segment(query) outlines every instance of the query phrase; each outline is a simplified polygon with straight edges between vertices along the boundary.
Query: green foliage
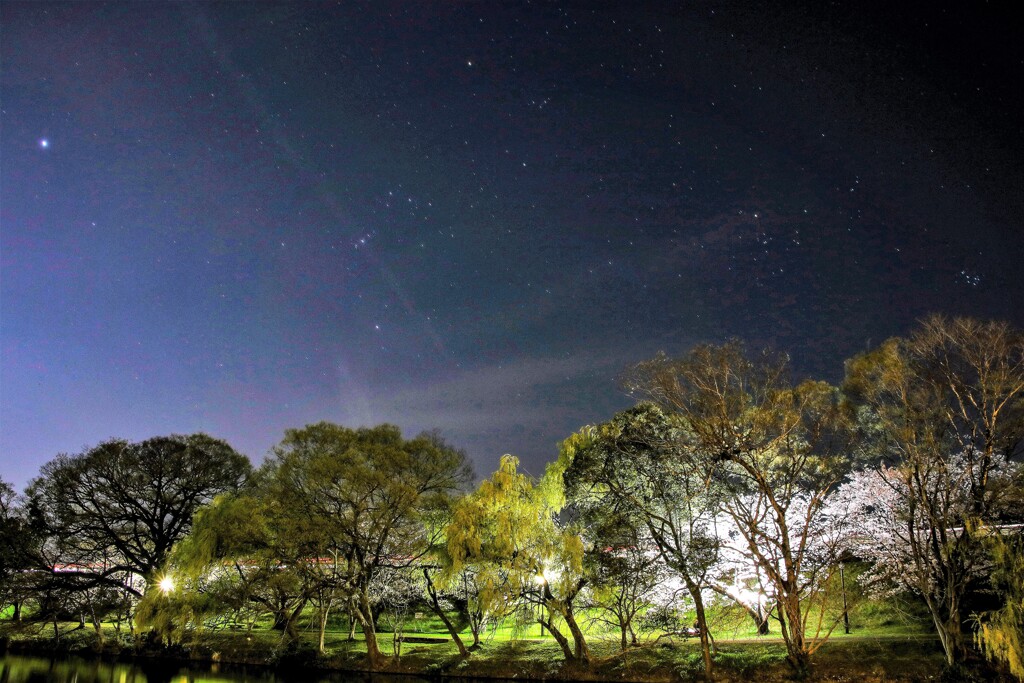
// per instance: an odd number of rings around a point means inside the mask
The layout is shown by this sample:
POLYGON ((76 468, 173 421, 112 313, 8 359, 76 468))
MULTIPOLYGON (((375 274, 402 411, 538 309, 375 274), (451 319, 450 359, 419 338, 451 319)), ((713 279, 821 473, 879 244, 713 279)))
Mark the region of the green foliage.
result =
POLYGON ((584 571, 584 544, 575 526, 559 526, 557 515, 563 505, 562 472, 557 462, 537 484, 518 471, 518 459, 506 454, 501 460, 498 470, 475 491, 456 503, 447 532, 447 547, 451 563, 446 572, 449 578, 468 568, 473 570, 478 588, 477 600, 481 611, 499 618, 512 612, 520 599, 532 600, 547 611, 546 626, 559 641, 567 659, 588 658, 583 634, 574 617, 574 601, 587 580, 584 571), (556 624, 556 615, 569 627, 575 642, 575 654, 571 653, 556 624))
MULTIPOLYGON (((206 599, 156 600, 147 616, 149 625, 172 630, 185 622, 198 620, 215 598, 239 610, 252 603, 273 614, 276 626, 283 630, 286 644, 298 640, 297 622, 308 603, 318 604, 323 615, 333 603, 357 618, 363 629, 370 658, 377 665, 381 656, 376 644, 373 581, 384 570, 407 567, 419 560, 436 541, 433 515, 470 476, 464 454, 449 447, 433 433, 405 440, 397 428, 390 425, 355 430, 325 422, 287 431, 272 460, 263 466, 246 490, 220 499, 197 516, 195 528, 174 556, 174 570, 189 577, 191 588, 206 599)), ((322 638, 327 621, 320 620, 322 638)))
POLYGON ((749 675, 756 671, 763 671, 786 663, 787 654, 785 649, 776 645, 752 645, 741 649, 724 649, 718 653, 718 662, 723 668, 727 668, 743 675, 749 675))
MULTIPOLYGON (((478 489, 452 502, 469 477, 464 455, 430 433, 406 440, 393 425, 356 430, 325 422, 287 431, 272 459, 255 474, 227 444, 203 435, 161 437, 134 444, 118 439, 48 463, 24 503, 0 480, 0 599, 21 601, 18 577, 41 576, 45 583, 26 613, 45 618, 127 613, 124 591, 150 585, 137 608, 137 624, 176 644, 228 621, 258 628, 261 648, 274 651, 310 638, 299 627, 320 628, 320 648, 341 646, 351 615, 361 624, 372 666, 381 663, 375 634, 382 608, 393 631, 446 626, 454 636, 469 622, 476 636, 489 619, 494 643, 525 653, 528 668, 548 676, 590 661, 588 639, 618 628, 625 662, 634 626, 664 632, 699 620, 704 671, 712 669, 708 634, 749 637, 770 609, 792 662, 801 671, 839 623, 848 597, 854 633, 902 632, 919 614, 904 618, 897 599, 885 604, 862 600, 848 563, 845 590, 837 574, 841 550, 856 540, 832 490, 841 482, 852 491, 887 494, 861 506, 887 513, 888 555, 865 542, 854 555, 875 560, 870 580, 891 579, 923 596, 950 661, 966 659, 963 608, 998 594, 999 607, 977 615, 974 643, 988 658, 1024 677, 1024 549, 1019 539, 977 532, 1022 521, 1024 473, 1019 456, 1024 437, 1024 336, 1004 324, 932 317, 905 339, 893 339, 849 362, 843 392, 821 381, 791 382, 785 356, 749 353, 740 342, 698 346, 681 358, 657 357, 632 369, 626 384, 651 400, 568 437, 539 480, 524 475, 508 454, 478 489), (408 616, 423 608, 416 593, 422 580, 439 618, 411 625, 408 616), (658 610, 650 597, 670 573, 677 579, 658 610), (558 643, 505 643, 541 631, 541 623, 558 643), (75 565, 82 571, 31 573, 24 568, 75 565), (176 579, 175 591, 151 589, 166 571, 176 579), (550 662, 556 644, 571 667, 550 662), (683 589, 689 594, 688 612, 679 612, 683 589), (407 572, 411 590, 397 591, 407 572), (877 466, 852 473, 858 463, 877 466)), ((781 648, 720 654, 724 668, 746 673, 778 665, 781 648)), ((679 632, 670 669, 698 671, 696 645, 679 632)), ((860 534, 866 538, 882 522, 863 513, 860 534)), ((595 637, 595 651, 614 646, 595 637)))
POLYGON ((518 458, 505 454, 493 476, 482 483, 477 491, 465 497, 456 504, 447 533, 449 555, 452 560, 448 572, 457 572, 469 565, 476 567, 481 599, 489 612, 502 613, 524 592, 528 591, 543 575, 560 586, 575 582, 582 571, 583 544, 578 535, 557 526, 556 517, 563 499, 557 476, 546 477, 536 488, 528 476, 518 473, 518 458))
POLYGON ((974 641, 988 659, 1004 664, 1014 676, 1024 681, 1024 537, 1006 538, 994 533, 987 541, 992 554, 994 565, 992 581, 1003 602, 1001 608, 976 616, 977 628, 974 641))

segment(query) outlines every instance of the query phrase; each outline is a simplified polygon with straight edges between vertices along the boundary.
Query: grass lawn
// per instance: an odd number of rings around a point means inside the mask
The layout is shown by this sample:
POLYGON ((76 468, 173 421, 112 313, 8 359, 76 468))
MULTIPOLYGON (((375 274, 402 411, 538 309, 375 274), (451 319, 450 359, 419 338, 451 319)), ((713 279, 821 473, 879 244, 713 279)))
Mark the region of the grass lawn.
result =
MULTIPOLYGON (((539 627, 504 626, 488 633, 483 647, 468 659, 462 659, 438 620, 426 618, 411 624, 399 658, 392 658, 386 670, 393 672, 441 674, 472 677, 625 680, 661 682, 698 679, 702 668, 697 639, 649 642, 620 652, 617 634, 591 635, 589 641, 595 661, 588 670, 565 664, 560 649, 551 637, 539 638, 539 627)), ((814 656, 814 674, 816 679, 871 680, 921 680, 941 674, 943 659, 936 638, 909 628, 901 631, 892 625, 837 635, 814 656)), ((284 659, 292 665, 351 670, 365 666, 365 644, 359 632, 353 642, 348 640, 348 628, 333 628, 326 633, 324 653, 317 653, 317 630, 303 628, 296 648, 286 650, 280 633, 259 624, 252 630, 217 629, 190 634, 184 639, 186 646, 179 654, 192 658, 274 665, 284 659)), ((790 674, 781 640, 775 635, 759 637, 752 633, 737 632, 738 638, 719 637, 716 664, 725 680, 784 681, 790 674)), ((9 622, 0 626, 0 637, 7 637, 13 643, 52 642, 52 624, 24 624, 17 628, 9 622)), ((97 639, 91 626, 81 630, 75 622, 60 623, 61 639, 68 649, 90 649, 97 639)), ((380 633, 379 644, 385 654, 394 655, 392 633, 380 633)), ((112 625, 103 625, 107 645, 119 642, 112 625)))
MULTIPOLYGON (((534 623, 522 624, 510 619, 483 634, 482 648, 466 660, 460 657, 441 621, 430 613, 423 613, 406 623, 400 657, 394 657, 395 644, 392 632, 378 633, 379 648, 390 657, 388 672, 442 674, 471 677, 624 680, 661 682, 699 679, 702 667, 698 639, 667 638, 662 634, 644 634, 639 646, 620 651, 618 632, 590 619, 587 638, 595 661, 586 669, 566 664, 559 646, 534 623)), ((944 659, 927 619, 916 603, 891 600, 860 603, 850 611, 851 633, 846 635, 840 623, 829 641, 813 657, 814 677, 820 680, 922 681, 941 674, 944 659)), ((175 655, 200 660, 216 660, 268 665, 307 666, 328 669, 356 670, 366 666, 365 645, 359 629, 351 642, 347 622, 343 617, 331 621, 325 636, 325 652, 318 652, 318 630, 311 624, 303 624, 298 641, 289 646, 267 620, 258 622, 250 629, 243 627, 208 629, 183 633, 175 655)), ((739 609, 715 608, 709 614, 717 646, 716 665, 724 680, 784 680, 791 674, 776 622, 768 636, 758 636, 751 620, 739 609)), ((20 625, 0 621, 0 637, 16 647, 53 648, 53 623, 25 622, 20 625)), ((91 625, 81 630, 76 622, 59 623, 61 649, 90 651, 99 641, 91 625)), ((118 634, 112 624, 103 624, 105 649, 133 651, 126 626, 118 634)), ((462 633, 467 646, 473 641, 470 634, 462 633)))

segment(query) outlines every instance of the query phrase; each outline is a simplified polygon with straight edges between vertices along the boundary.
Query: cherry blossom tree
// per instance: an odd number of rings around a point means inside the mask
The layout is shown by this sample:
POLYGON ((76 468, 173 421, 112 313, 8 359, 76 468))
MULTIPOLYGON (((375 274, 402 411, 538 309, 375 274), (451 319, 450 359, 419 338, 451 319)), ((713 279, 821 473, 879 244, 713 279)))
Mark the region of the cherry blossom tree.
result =
POLYGON ((960 664, 969 656, 966 634, 970 585, 984 570, 988 554, 974 532, 981 527, 1020 520, 1020 506, 1009 503, 1020 497, 1014 474, 1020 467, 1021 442, 1024 437, 1024 334, 1004 323, 936 317, 927 318, 907 339, 895 338, 847 363, 846 393, 859 403, 866 414, 861 420, 880 466, 857 483, 866 499, 860 517, 879 571, 912 588, 926 603, 951 668, 960 664))

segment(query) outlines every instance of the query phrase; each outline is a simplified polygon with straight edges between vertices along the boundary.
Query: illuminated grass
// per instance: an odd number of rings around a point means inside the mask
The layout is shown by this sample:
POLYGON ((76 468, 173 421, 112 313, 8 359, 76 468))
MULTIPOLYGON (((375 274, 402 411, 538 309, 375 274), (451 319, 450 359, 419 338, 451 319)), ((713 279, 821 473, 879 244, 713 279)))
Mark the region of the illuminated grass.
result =
MULTIPOLYGON (((440 620, 428 613, 407 623, 400 657, 389 660, 388 672, 442 674, 474 677, 592 679, 664 682, 700 678, 701 664, 698 640, 646 637, 643 645, 620 652, 617 632, 590 625, 588 638, 595 660, 590 670, 564 664, 561 650, 550 636, 541 637, 538 624, 515 624, 511 619, 484 634, 482 648, 467 659, 460 658, 440 620)), ((918 613, 892 601, 864 604, 851 613, 852 635, 843 635, 841 627, 812 660, 816 675, 854 680, 919 680, 922 672, 937 675, 943 670, 941 650, 918 613)), ((298 642, 287 644, 281 632, 270 629, 270 621, 259 621, 251 631, 241 628, 206 629, 182 634, 181 645, 168 654, 188 659, 356 671, 366 666, 365 644, 358 628, 353 641, 348 640, 349 629, 344 619, 335 619, 325 634, 325 653, 317 652, 318 631, 303 621, 298 642)), ((776 623, 769 636, 757 636, 752 622, 739 610, 718 609, 711 612, 718 648, 715 665, 729 678, 783 681, 790 673, 776 623)), ((28 622, 18 625, 0 622, 0 637, 23 649, 50 650, 53 646, 52 623, 28 622)), ((60 650, 90 652, 98 640, 91 625, 81 630, 76 622, 60 623, 60 650)), ((111 623, 103 626, 106 651, 135 650, 125 626, 119 636, 111 623)), ((378 634, 379 645, 384 655, 393 655, 393 635, 386 631, 378 634)), ((472 636, 463 634, 467 646, 472 636)))

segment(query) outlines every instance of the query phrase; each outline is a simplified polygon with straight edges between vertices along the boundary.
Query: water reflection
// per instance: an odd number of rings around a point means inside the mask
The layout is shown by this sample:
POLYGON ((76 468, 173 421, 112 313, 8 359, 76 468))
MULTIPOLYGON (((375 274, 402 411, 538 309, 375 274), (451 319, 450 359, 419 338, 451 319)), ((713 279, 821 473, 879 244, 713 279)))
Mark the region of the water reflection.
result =
MULTIPOLYGON (((315 681, 319 683, 361 683, 368 681, 369 677, 341 674, 315 675, 295 673, 289 676, 264 670, 256 670, 220 665, 201 665, 191 666, 147 660, 128 663, 96 660, 77 657, 50 658, 15 655, 4 655, 0 661, 0 683, 291 683, 315 681)), ((389 677, 373 676, 375 682, 386 682, 389 677)), ((407 683, 415 683, 416 678, 401 678, 407 683)))

